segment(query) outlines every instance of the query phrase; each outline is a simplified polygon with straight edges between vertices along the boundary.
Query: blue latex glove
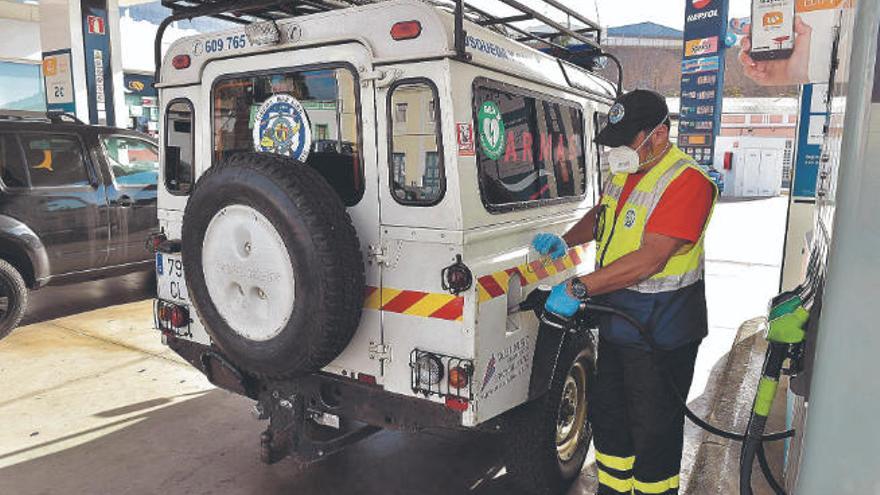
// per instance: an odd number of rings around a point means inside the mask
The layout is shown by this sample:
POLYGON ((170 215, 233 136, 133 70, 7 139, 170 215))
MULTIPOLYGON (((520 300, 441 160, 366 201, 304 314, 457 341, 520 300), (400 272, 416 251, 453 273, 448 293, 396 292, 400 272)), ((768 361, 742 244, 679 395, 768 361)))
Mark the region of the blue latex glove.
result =
POLYGON ((532 241, 532 245, 537 252, 543 255, 549 254, 554 261, 562 257, 567 253, 568 247, 565 241, 559 236, 555 234, 545 233, 538 233, 532 241))
POLYGON ((545 304, 545 310, 558 316, 569 318, 573 316, 579 309, 581 301, 571 296, 567 290, 568 282, 567 281, 553 287, 549 296, 545 304))

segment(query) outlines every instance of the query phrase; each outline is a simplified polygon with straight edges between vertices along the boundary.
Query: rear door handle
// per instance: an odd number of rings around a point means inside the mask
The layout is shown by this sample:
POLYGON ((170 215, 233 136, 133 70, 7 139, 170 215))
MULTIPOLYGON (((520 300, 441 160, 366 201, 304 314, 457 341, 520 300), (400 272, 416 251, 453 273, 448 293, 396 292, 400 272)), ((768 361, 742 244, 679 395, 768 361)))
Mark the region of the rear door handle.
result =
POLYGON ((128 208, 126 207, 131 207, 134 203, 133 199, 129 196, 125 195, 121 195, 117 200, 117 204, 121 207, 128 208))

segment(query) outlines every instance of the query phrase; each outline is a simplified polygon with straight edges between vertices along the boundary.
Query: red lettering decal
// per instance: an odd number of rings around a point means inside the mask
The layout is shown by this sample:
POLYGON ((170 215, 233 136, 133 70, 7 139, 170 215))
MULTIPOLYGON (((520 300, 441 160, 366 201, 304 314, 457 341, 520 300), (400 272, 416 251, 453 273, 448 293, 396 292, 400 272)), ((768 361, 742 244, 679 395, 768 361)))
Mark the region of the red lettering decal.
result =
POLYGON ((541 141, 540 146, 540 160, 544 161, 548 161, 552 163, 552 136, 542 133, 540 136, 541 141))
POLYGON ((568 148, 569 160, 571 161, 573 166, 574 166, 578 163, 580 143, 580 136, 572 135, 569 140, 568 144, 568 148))
POLYGON ((504 162, 517 161, 517 156, 515 139, 514 135, 512 131, 508 131, 506 139, 506 146, 504 158, 504 162))
POLYGON ((560 176, 559 178, 561 183, 567 183, 569 180, 569 171, 568 167, 566 163, 564 163, 566 156, 566 149, 565 149, 562 136, 559 136, 557 141, 556 152, 556 157, 559 169, 560 176))
POLYGON ((525 131, 522 135, 522 147, 523 149, 522 160, 528 162, 533 162, 533 155, 532 151, 533 143, 533 138, 531 132, 525 131))

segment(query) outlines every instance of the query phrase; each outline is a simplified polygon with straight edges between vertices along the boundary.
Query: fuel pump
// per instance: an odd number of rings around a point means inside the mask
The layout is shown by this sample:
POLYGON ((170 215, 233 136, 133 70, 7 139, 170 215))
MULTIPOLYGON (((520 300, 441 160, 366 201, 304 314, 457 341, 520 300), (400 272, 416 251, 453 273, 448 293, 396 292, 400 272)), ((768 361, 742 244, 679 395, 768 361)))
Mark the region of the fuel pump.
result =
MULTIPOLYGON (((770 342, 746 434, 725 430, 707 422, 695 414, 687 405, 686 398, 665 368, 658 364, 659 370, 666 375, 668 383, 688 418, 698 426, 715 435, 737 441, 743 442, 740 466, 740 493, 748 495, 752 493, 750 484, 753 460, 757 456, 762 472, 777 495, 785 493, 773 476, 763 448, 763 442, 782 440, 794 436, 793 430, 764 434, 766 423, 776 392, 784 361, 791 358, 791 372, 799 371, 805 333, 803 328, 810 315, 806 306, 812 300, 814 283, 806 283, 795 290, 781 294, 772 300, 769 315, 769 329, 766 337, 770 342)), ((540 287, 530 293, 519 309, 534 311, 541 321, 540 332, 563 331, 563 340, 572 330, 586 328, 584 322, 596 323, 593 316, 599 313, 611 314, 623 318, 637 329, 643 339, 652 351, 660 350, 649 329, 636 319, 618 308, 591 300, 582 303, 579 311, 569 320, 544 311, 544 305, 550 293, 550 287, 540 287)))

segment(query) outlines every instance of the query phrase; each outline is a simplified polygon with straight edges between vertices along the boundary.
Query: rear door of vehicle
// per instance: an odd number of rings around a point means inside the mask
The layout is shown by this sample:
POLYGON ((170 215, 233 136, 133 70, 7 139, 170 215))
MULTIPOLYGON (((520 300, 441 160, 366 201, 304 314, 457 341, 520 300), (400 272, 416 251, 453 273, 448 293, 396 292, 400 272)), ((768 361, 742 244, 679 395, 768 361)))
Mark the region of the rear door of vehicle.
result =
POLYGON ((30 189, 17 193, 21 195, 17 210, 18 217, 30 226, 40 237, 47 250, 53 275, 83 271, 104 266, 108 257, 109 231, 109 217, 105 186, 81 135, 74 126, 58 126, 33 130, 23 130, 17 133, 28 172, 30 189))
POLYGON ((157 216, 156 205, 159 156, 157 144, 143 137, 119 133, 106 133, 97 135, 96 152, 108 176, 105 181, 110 207, 110 224, 111 230, 109 263, 117 265, 148 261, 153 257, 146 247, 147 236, 157 228, 157 216))
MULTIPOLYGON (((202 98, 198 107, 210 111, 211 137, 197 142, 199 156, 210 157, 213 164, 232 153, 254 151, 253 130, 256 115, 261 106, 273 96, 284 94, 297 100, 306 114, 311 135, 306 163, 321 173, 340 195, 357 231, 366 272, 366 293, 375 295, 380 287, 380 266, 368 255, 379 243, 379 206, 376 155, 376 125, 372 62, 368 50, 359 44, 345 43, 277 53, 252 55, 219 60, 206 64, 202 79, 202 98)), ((374 353, 371 359, 370 349, 381 351, 382 337, 379 311, 365 308, 359 327, 348 347, 326 369, 355 378, 359 373, 380 377, 382 360, 374 353)))
MULTIPOLYGON (((377 89, 377 101, 380 123, 379 164, 383 254, 382 291, 383 333, 386 345, 391 347, 394 357, 386 371, 386 388, 399 393, 413 393, 411 361, 424 352, 435 354, 446 367, 452 358, 469 358, 472 352, 470 340, 464 332, 464 294, 454 294, 443 287, 441 272, 463 254, 457 177, 447 172, 456 168, 447 165, 457 158, 448 152, 455 141, 448 84, 449 70, 446 60, 402 63, 382 69, 396 76, 377 89)), ((421 385, 428 394, 438 395, 443 384, 421 385)))

